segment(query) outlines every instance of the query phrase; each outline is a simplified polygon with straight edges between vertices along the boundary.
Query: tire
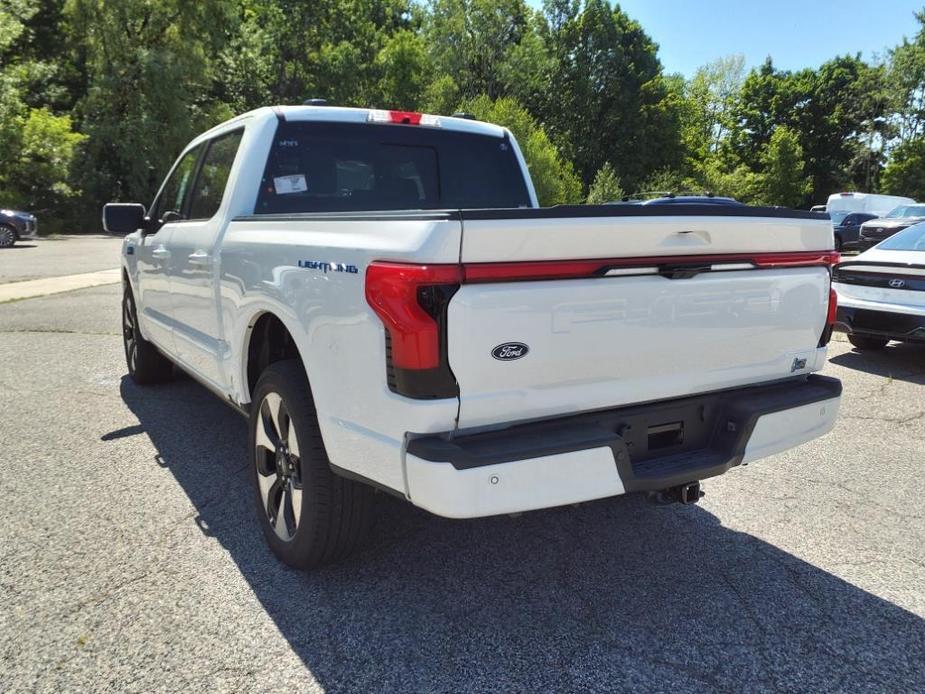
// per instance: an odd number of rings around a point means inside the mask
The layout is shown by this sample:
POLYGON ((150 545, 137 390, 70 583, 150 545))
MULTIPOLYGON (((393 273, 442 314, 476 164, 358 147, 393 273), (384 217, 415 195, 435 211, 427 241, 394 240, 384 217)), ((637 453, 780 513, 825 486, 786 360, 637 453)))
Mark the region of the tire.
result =
POLYGON ((351 554, 362 544, 368 529, 373 490, 366 485, 343 478, 332 471, 323 443, 309 383, 301 363, 297 359, 272 363, 260 376, 254 391, 250 416, 250 440, 252 480, 259 524, 274 554, 287 565, 300 569, 309 569, 335 562, 351 554))
POLYGON ((889 341, 887 338, 849 334, 848 339, 853 346, 862 351, 875 351, 884 349, 889 341))
POLYGON ((15 229, 8 225, 0 225, 0 248, 10 248, 15 244, 17 237, 15 229))
POLYGON ((125 286, 122 307, 122 327, 124 351, 129 375, 137 385, 147 385, 165 382, 172 378, 172 364, 159 352, 155 346, 143 338, 139 328, 136 307, 131 289, 125 286))

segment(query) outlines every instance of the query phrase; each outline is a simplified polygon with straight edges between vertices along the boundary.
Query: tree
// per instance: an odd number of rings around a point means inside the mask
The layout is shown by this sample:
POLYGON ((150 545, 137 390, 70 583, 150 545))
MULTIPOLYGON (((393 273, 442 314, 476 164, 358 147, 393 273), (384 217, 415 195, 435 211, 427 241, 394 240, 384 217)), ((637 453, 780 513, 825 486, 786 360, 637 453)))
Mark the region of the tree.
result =
POLYGON ((925 138, 918 138, 900 144, 892 151, 890 160, 882 174, 882 188, 884 193, 912 197, 918 200, 925 200, 925 138))
POLYGON ((420 35, 408 30, 402 30, 390 36, 376 59, 376 64, 381 74, 379 79, 378 90, 382 107, 404 110, 417 110, 421 108, 427 89, 432 79, 431 67, 429 63, 426 44, 420 35))
POLYGON ((88 189, 88 206, 95 208, 105 199, 150 200, 172 161, 193 136, 232 114, 225 104, 210 97, 212 67, 209 56, 217 52, 230 19, 226 6, 220 3, 190 3, 183 0, 123 0, 113 3, 102 0, 70 0, 67 6, 68 18, 74 31, 83 35, 90 86, 76 109, 88 139, 78 163, 79 174, 88 189))
POLYGON ((598 171, 590 187, 587 199, 587 204, 602 204, 620 200, 624 195, 624 191, 616 174, 613 167, 609 162, 605 162, 603 166, 598 171))
POLYGON ((567 0, 552 0, 546 4, 552 66, 539 118, 567 158, 573 161, 581 179, 588 185, 604 162, 611 162, 624 185, 634 189, 645 176, 660 168, 680 166, 683 156, 680 135, 679 115, 662 74, 654 43, 637 22, 606 0, 587 0, 580 12, 578 3, 567 0))
POLYGON ((744 82, 734 113, 737 126, 732 135, 731 144, 737 158, 755 171, 760 171, 764 151, 778 126, 788 127, 798 134, 815 197, 822 199, 835 192, 851 179, 852 164, 859 146, 883 114, 883 102, 864 93, 864 84, 871 84, 870 67, 857 56, 843 56, 827 61, 817 70, 806 69, 796 72, 778 71, 769 59, 758 69, 751 72, 744 82))
POLYGON ((430 50, 431 63, 436 72, 449 76, 460 87, 463 98, 471 98, 483 94, 493 99, 508 95, 505 80, 513 75, 507 64, 514 54, 518 65, 523 65, 523 58, 517 52, 517 47, 530 32, 533 13, 523 0, 431 0, 428 18, 425 24, 425 37, 430 50))
POLYGON ((759 195, 765 204, 796 207, 801 205, 811 188, 810 180, 803 173, 804 168, 803 153, 798 134, 792 130, 783 126, 775 129, 765 150, 762 154, 763 170, 759 177, 759 195))
MULTIPOLYGON (((66 116, 55 116, 47 109, 30 109, 21 122, 14 144, 15 153, 4 161, 4 166, 0 171, 0 201, 12 206, 38 212, 53 212, 63 203, 76 194, 68 182, 71 166, 77 147, 86 137, 73 131, 70 118, 66 116)), ((60 220, 54 218, 53 227, 60 220)))
POLYGON ((684 85, 684 96, 688 104, 682 124, 683 139, 688 152, 702 160, 719 149, 733 127, 732 113, 745 76, 744 56, 739 54, 718 59, 699 68, 691 80, 684 85))
POLYGON ((911 41, 904 37, 902 43, 890 52, 890 64, 888 76, 893 103, 893 120, 896 126, 896 133, 898 144, 903 145, 925 135, 925 9, 914 14, 919 25, 917 32, 911 41))
POLYGON ((540 204, 544 206, 582 202, 581 185, 569 162, 563 159, 544 131, 524 108, 510 97, 492 101, 486 94, 461 104, 461 109, 470 112, 480 119, 504 126, 511 130, 517 140, 529 169, 540 204))

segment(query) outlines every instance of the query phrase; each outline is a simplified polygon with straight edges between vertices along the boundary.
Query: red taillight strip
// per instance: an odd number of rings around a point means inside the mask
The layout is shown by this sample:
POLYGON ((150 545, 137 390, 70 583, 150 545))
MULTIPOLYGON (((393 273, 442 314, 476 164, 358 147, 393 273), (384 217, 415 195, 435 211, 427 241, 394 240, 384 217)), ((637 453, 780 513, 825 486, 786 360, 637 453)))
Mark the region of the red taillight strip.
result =
POLYGON ((749 263, 758 268, 785 268, 815 266, 830 266, 840 261, 840 254, 834 251, 811 251, 775 253, 663 256, 583 260, 507 262, 495 263, 469 263, 463 265, 463 283, 472 283, 566 279, 600 276, 604 276, 608 270, 637 267, 692 265, 711 265, 727 263, 749 263))
POLYGON ((392 361, 395 367, 410 369, 433 369, 440 364, 440 346, 437 322, 418 303, 418 287, 461 283, 462 274, 460 265, 418 265, 372 262, 367 269, 365 290, 367 301, 389 330, 392 343, 392 361))
POLYGON ((838 302, 836 290, 830 287, 829 303, 828 306, 827 319, 826 321, 827 325, 834 326, 835 322, 836 322, 838 302))

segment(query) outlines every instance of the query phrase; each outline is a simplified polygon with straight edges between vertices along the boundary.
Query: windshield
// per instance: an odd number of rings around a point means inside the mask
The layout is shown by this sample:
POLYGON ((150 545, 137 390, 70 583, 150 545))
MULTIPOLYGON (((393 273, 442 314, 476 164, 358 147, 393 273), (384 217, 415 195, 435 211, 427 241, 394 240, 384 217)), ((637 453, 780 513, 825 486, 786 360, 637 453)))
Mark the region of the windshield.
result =
POLYGON ((895 208, 886 215, 886 218, 900 218, 921 217, 925 217, 925 205, 903 205, 895 208))
POLYGON ((833 224, 836 225, 840 224, 843 220, 850 212, 844 211, 835 211, 829 213, 830 218, 833 224))
POLYGON ((530 207, 531 201, 517 157, 507 137, 495 137, 420 126, 339 123, 286 122, 279 125, 263 178, 254 214, 346 211, 530 207))
POLYGON ((925 223, 919 223, 908 228, 892 236, 875 247, 879 250, 906 251, 925 251, 925 223))

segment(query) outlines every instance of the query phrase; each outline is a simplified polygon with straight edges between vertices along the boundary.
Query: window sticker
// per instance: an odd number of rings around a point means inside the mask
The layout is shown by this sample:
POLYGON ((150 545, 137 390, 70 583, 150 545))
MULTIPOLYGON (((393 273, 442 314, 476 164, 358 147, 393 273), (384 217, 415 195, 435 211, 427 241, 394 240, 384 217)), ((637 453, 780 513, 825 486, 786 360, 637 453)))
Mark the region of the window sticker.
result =
POLYGON ((275 190, 277 195, 293 194, 307 191, 308 187, 304 174, 291 175, 276 177, 274 179, 275 190))

